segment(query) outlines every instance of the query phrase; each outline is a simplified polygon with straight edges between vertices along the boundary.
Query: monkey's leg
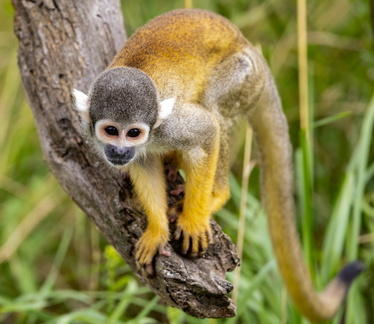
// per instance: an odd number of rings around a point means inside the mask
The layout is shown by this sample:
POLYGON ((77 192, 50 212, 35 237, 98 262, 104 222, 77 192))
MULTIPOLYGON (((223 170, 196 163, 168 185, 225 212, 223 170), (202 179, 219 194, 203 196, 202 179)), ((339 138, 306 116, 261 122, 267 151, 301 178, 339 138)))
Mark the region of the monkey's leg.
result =
POLYGON ((220 116, 217 117, 220 124, 220 156, 218 162, 216 177, 213 192, 212 213, 218 211, 226 202, 230 195, 228 180, 229 166, 229 158, 230 154, 228 137, 230 127, 232 132, 232 125, 234 119, 250 109, 257 101, 263 87, 263 81, 259 70, 256 63, 258 54, 252 46, 248 46, 241 51, 233 55, 228 57, 217 66, 211 77, 211 83, 207 85, 207 89, 204 94, 203 99, 203 104, 208 107, 216 107, 220 116))
POLYGON ((160 159, 155 157, 149 157, 145 163, 134 163, 131 167, 130 172, 135 191, 137 194, 147 216, 148 225, 146 230, 141 237, 137 245, 136 259, 140 267, 144 268, 149 274, 153 274, 152 261, 157 252, 168 257, 171 253, 164 248, 169 240, 169 232, 167 216, 166 215, 167 211, 166 188, 163 165, 160 159))
POLYGON ((177 228, 175 236, 176 240, 182 238, 182 253, 195 257, 202 254, 207 248, 211 238, 210 221, 212 198, 212 193, 219 151, 219 135, 218 130, 213 123, 210 130, 213 134, 208 147, 208 151, 198 148, 192 150, 188 152, 184 166, 186 173, 185 195, 184 199, 183 210, 177 221, 177 228))
MULTIPOLYGON (((221 175, 219 176, 214 184, 213 193, 213 195, 211 207, 211 213, 214 213, 220 210, 225 204, 229 198, 230 196, 230 188, 228 183, 227 174, 226 172, 224 175, 222 171, 222 178, 221 175)), ((217 170, 220 167, 219 164, 217 170)))
POLYGON ((214 213, 221 209, 230 197, 230 189, 228 179, 228 175, 230 166, 229 159, 230 154, 229 149, 229 143, 226 124, 225 126, 224 124, 220 126, 220 146, 219 155, 217 163, 217 166, 212 194, 212 198, 211 213, 214 213))

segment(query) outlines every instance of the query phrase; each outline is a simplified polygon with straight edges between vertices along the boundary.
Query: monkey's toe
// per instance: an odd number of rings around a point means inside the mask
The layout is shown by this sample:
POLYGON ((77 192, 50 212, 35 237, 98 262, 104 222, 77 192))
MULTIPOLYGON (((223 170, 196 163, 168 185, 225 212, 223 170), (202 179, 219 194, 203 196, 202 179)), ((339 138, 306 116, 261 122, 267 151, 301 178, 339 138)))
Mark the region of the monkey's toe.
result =
POLYGON ((179 194, 184 193, 184 185, 182 184, 178 184, 176 188, 171 190, 170 193, 171 195, 176 196, 181 195, 179 194))

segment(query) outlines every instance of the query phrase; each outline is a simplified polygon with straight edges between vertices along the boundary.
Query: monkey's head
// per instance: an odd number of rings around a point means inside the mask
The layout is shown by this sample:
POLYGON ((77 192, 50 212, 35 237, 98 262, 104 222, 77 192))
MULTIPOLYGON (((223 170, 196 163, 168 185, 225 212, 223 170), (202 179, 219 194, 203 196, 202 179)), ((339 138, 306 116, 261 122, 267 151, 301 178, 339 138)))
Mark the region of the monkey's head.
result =
POLYGON ((171 114, 175 99, 167 99, 160 102, 156 88, 150 77, 138 69, 126 67, 120 67, 107 70, 100 74, 92 86, 88 96, 74 88, 73 93, 76 109, 80 115, 85 134, 90 137, 96 148, 112 166, 122 167, 145 153, 147 144, 151 137, 152 131, 156 128, 171 114))

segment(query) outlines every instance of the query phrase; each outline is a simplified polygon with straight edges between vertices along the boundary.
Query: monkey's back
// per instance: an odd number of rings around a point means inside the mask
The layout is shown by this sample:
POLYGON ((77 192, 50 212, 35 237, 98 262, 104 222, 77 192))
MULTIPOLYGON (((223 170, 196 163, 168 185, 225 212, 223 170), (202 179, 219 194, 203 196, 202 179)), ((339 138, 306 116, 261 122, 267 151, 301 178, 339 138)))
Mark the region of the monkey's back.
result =
POLYGON ((135 67, 145 72, 152 78, 160 92, 161 97, 175 96, 188 98, 188 101, 198 101, 209 77, 214 67, 227 57, 239 51, 248 45, 248 41, 243 37, 239 30, 223 17, 207 11, 194 9, 190 10, 180 9, 158 16, 136 31, 132 37, 127 41, 122 49, 115 57, 109 68, 124 66, 135 67))

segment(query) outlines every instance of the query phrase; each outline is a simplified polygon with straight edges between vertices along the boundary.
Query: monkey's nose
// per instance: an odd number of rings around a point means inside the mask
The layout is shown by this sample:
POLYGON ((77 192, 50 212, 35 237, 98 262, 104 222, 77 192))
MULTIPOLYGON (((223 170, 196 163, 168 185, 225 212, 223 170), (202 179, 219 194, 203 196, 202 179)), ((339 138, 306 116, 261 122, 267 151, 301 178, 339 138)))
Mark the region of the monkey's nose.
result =
POLYGON ((112 145, 107 145, 105 148, 104 152, 107 159, 110 163, 117 166, 124 165, 128 163, 132 160, 135 155, 135 148, 133 147, 119 147, 112 145))

